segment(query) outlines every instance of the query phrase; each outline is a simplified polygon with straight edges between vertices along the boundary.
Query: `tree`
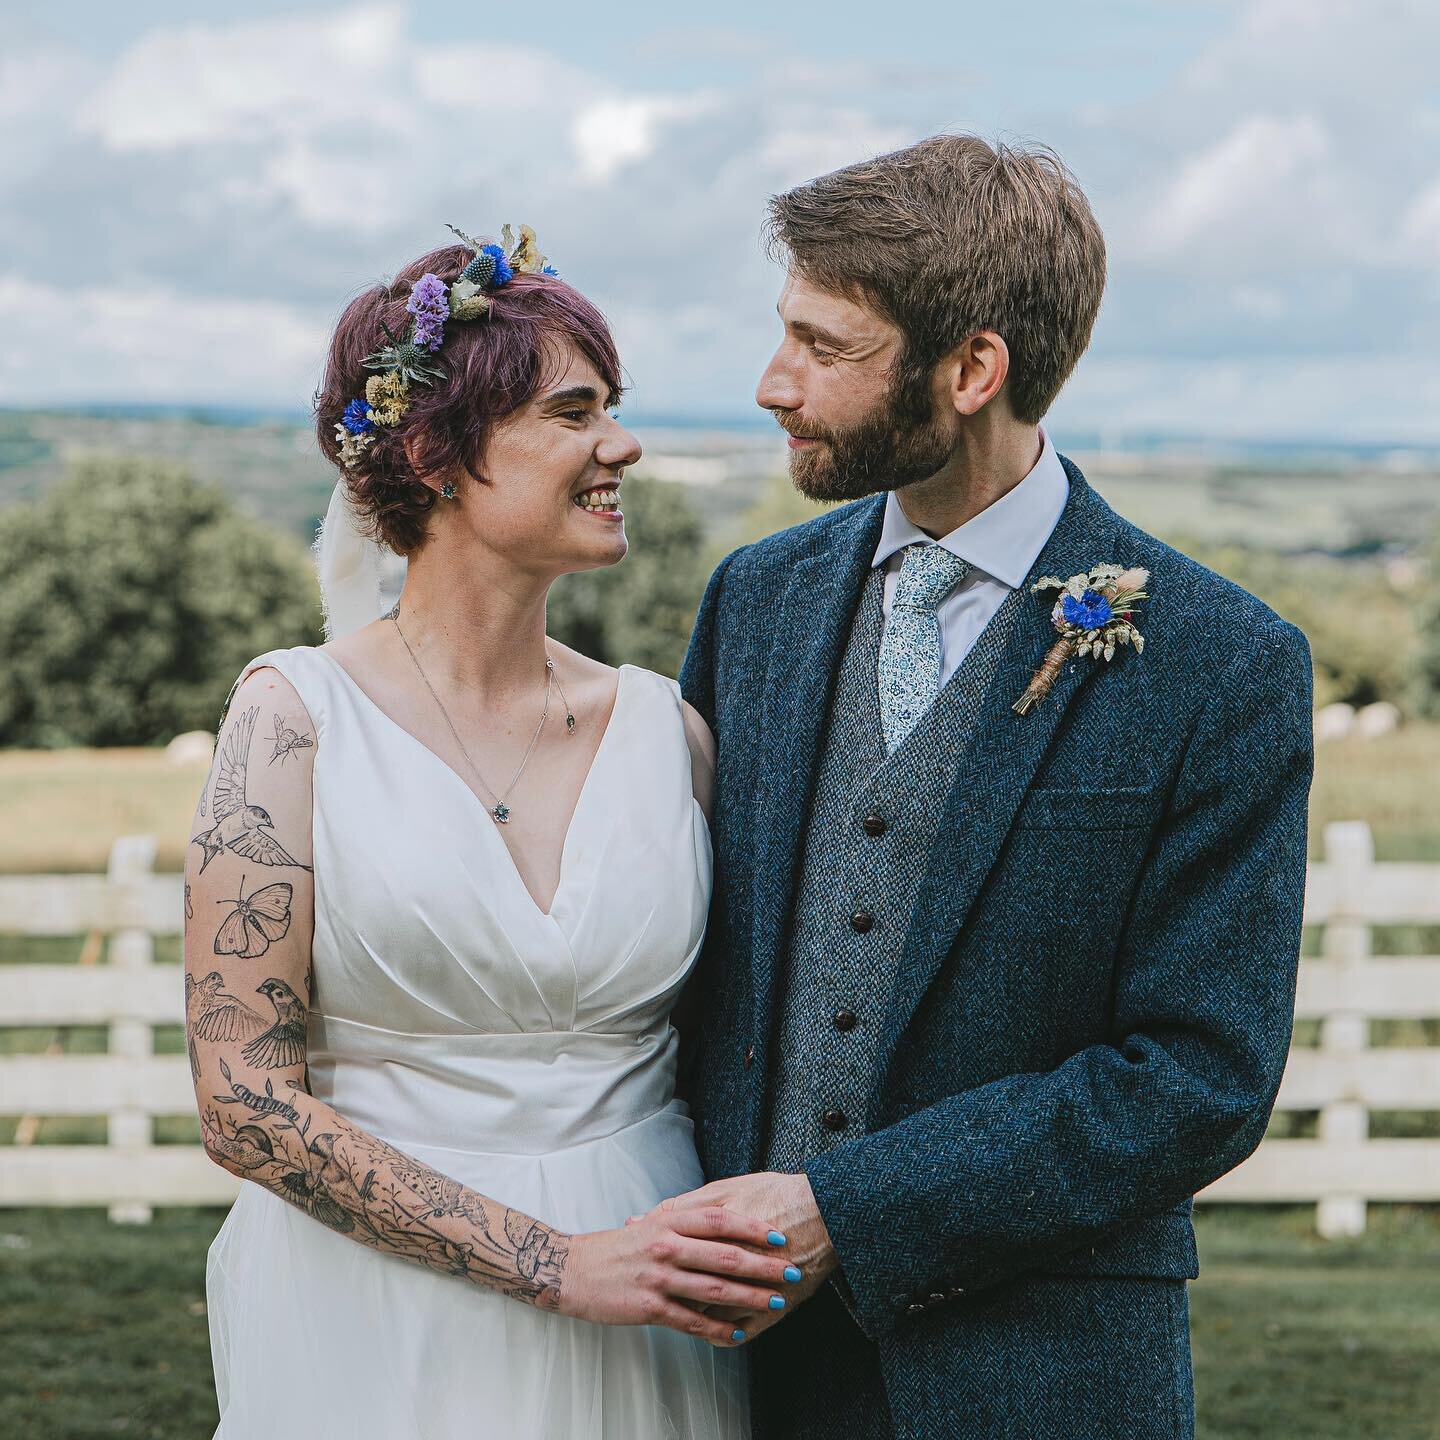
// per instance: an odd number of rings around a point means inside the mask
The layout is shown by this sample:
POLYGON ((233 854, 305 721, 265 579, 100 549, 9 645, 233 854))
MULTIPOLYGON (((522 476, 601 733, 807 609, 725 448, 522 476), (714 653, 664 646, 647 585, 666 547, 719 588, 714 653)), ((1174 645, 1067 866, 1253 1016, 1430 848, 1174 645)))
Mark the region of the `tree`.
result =
POLYGON ((1422 597, 1417 618, 1417 639, 1412 679, 1412 692, 1416 709, 1428 718, 1440 720, 1440 530, 1431 541, 1425 561, 1420 592, 1422 597))
POLYGON ((682 486, 669 482, 626 477, 621 494, 630 551, 619 565, 563 576, 550 591, 547 618, 550 631, 559 640, 607 664, 632 663, 672 676, 678 674, 701 593, 708 577, 702 555, 702 526, 682 486))
POLYGON ((38 502, 0 508, 0 745, 54 748, 72 745, 144 745, 164 742, 185 729, 215 729, 228 690, 245 662, 267 649, 319 641, 319 616, 315 581, 303 545, 238 512, 219 489, 199 483, 183 469, 155 459, 114 457, 84 460, 38 502))

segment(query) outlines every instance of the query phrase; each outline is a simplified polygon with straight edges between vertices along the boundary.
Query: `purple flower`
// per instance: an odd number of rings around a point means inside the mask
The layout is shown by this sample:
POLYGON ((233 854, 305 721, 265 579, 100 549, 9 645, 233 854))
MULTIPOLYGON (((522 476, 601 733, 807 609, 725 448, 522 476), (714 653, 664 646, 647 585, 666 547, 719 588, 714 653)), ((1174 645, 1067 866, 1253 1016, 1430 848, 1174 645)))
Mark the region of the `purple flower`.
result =
POLYGON ((433 353, 439 349, 443 339, 444 323, 450 317, 445 283, 428 271, 414 284, 406 308, 415 318, 413 343, 423 346, 433 353))
POLYGON ((368 407, 365 399, 355 398, 348 403, 342 415, 341 423, 350 434, 355 435, 370 433, 377 429, 368 416, 368 407))
POLYGON ((1112 608, 1107 598, 1094 589, 1087 589, 1079 600, 1067 593, 1063 599, 1063 614, 1067 621, 1085 630, 1099 629, 1113 618, 1112 608))

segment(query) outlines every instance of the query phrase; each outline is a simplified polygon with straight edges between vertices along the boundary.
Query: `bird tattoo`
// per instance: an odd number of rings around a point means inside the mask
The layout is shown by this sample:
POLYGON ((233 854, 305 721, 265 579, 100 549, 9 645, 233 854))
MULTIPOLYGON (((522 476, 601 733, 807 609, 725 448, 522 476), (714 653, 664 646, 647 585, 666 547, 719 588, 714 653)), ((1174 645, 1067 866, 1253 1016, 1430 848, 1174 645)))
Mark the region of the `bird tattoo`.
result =
POLYGON ((246 1124, 236 1128, 233 1137, 228 1137, 216 1126, 202 1121, 211 1147, 245 1170, 254 1170, 275 1160, 274 1146, 270 1136, 259 1126, 246 1124))
POLYGON ((245 1002, 223 991, 224 980, 219 971, 212 971, 198 981, 187 971, 184 978, 190 1065, 193 1080, 198 1079, 199 1070, 196 1039, 222 1043, 249 1039, 265 1029, 265 1018, 245 1002))
POLYGON ((258 1068, 271 1069, 304 1063, 306 1056, 307 1023, 305 1006, 287 982, 270 977, 257 987, 257 993, 266 995, 276 1012, 276 1023, 249 1041, 242 1053, 248 1062, 258 1068))
POLYGON ((312 869, 289 854, 273 834, 273 821, 266 810, 247 801, 246 778, 249 751, 259 709, 253 706, 243 714, 227 738, 221 752, 211 805, 213 826, 192 838, 192 842, 201 846, 203 853, 201 872, 217 856, 227 849, 240 856, 264 865, 289 865, 308 871, 312 869))

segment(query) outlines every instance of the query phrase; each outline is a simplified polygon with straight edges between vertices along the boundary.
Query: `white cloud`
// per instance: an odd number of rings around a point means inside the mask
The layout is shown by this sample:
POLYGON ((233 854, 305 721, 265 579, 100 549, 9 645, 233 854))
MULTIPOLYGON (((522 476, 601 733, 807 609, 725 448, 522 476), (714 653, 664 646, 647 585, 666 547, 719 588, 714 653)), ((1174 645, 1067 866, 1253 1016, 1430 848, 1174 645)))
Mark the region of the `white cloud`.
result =
POLYGON ((295 408, 306 404, 317 382, 327 334, 322 322, 289 306, 265 301, 216 301, 151 285, 125 289, 88 285, 61 287, 11 275, 0 276, 0 330, 8 339, 0 354, 0 391, 13 403, 116 401, 261 403, 295 408), (55 367, 49 362, 58 342, 71 348, 83 334, 84 366, 55 367))
MULTIPOLYGON (((493 234, 504 220, 532 222, 559 266, 612 316, 639 403, 647 410, 743 414, 774 339, 776 278, 757 241, 767 196, 818 173, 956 124, 957 94, 972 111, 980 74, 1003 100, 1006 64, 976 49, 965 75, 893 69, 867 58, 787 60, 757 34, 662 35, 647 47, 649 84, 611 65, 553 54, 540 27, 529 45, 489 41, 482 29, 431 41, 404 5, 364 3, 298 10, 274 18, 150 28, 108 59, 57 48, 13 48, 0 62, 0 121, 22 141, 0 149, 1 320, 25 364, 0 361, 0 402, 75 399, 255 400, 303 407, 314 384, 330 321, 356 290, 445 239, 443 222, 493 234), (669 84, 656 56, 668 54, 699 80, 669 84), (70 320, 80 296, 84 345, 70 320)), ((1043 115, 1006 107, 973 123, 1051 142, 1081 178, 1106 229, 1112 278, 1095 344, 1059 407, 1083 429, 1118 426, 1300 433, 1309 427, 1440 435, 1429 335, 1440 300, 1440 110, 1431 73, 1440 45, 1440 6, 1425 0, 1248 0, 1194 60, 1138 102, 1064 90, 1043 115), (1373 353, 1395 369, 1353 365, 1354 403, 1334 403, 1335 336, 1343 353, 1373 353)))

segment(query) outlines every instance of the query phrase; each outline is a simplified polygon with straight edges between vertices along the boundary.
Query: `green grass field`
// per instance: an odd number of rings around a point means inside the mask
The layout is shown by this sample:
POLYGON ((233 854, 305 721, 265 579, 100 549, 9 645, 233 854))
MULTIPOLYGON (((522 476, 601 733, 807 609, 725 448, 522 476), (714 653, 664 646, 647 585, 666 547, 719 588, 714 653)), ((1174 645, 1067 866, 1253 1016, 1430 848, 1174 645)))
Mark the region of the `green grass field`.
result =
MULTIPOLYGON (((173 766, 159 749, 69 750, 51 751, 0 751, 0 874, 102 871, 113 839, 126 834, 154 834, 158 841, 157 869, 165 872, 182 869, 193 811, 205 777, 203 768, 173 766)), ((1311 855, 1319 859, 1321 830, 1328 820, 1368 818, 1375 832, 1377 858, 1440 860, 1440 725, 1411 724, 1381 741, 1337 741, 1319 747, 1311 803, 1311 855)))
MULTIPOLYGON (((1419 1208, 1376 1208, 1369 1235, 1354 1242, 1320 1242, 1312 1236, 1309 1210, 1247 1210, 1213 1207, 1196 1215, 1203 1274, 1190 1288, 1199 1436, 1211 1440, 1436 1440, 1440 1423, 1440 1218, 1419 1208)), ((204 1302, 204 1253, 223 1216, 218 1210, 161 1210, 149 1227, 113 1226, 98 1211, 0 1210, 0 1432, 17 1440, 82 1440, 119 1434, 145 1440, 195 1440, 209 1435, 216 1423, 204 1302)))

